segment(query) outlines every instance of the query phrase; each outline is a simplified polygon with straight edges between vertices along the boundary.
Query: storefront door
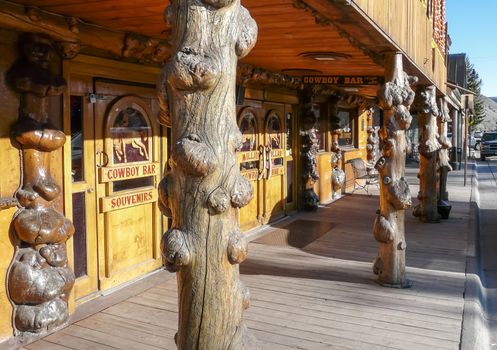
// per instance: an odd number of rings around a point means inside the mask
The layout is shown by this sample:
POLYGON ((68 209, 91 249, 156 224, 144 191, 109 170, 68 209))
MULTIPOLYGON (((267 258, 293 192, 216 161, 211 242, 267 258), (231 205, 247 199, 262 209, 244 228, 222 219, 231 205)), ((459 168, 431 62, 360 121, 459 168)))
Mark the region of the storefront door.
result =
POLYGON ((69 139, 66 145, 64 178, 66 215, 72 219, 76 228, 74 236, 68 243, 68 252, 76 277, 74 295, 77 305, 107 290, 159 268, 162 264, 159 245, 161 234, 167 227, 158 209, 156 186, 161 175, 161 166, 165 161, 167 138, 155 120, 158 110, 158 104, 154 83, 160 70, 129 64, 82 56, 64 63, 64 75, 68 82, 68 93, 65 97, 64 128, 69 139), (125 75, 131 82, 116 80, 125 75))
POLYGON ((250 203, 239 211, 239 218, 241 229, 246 230, 262 225, 285 215, 285 201, 286 169, 284 153, 285 152, 284 113, 283 105, 271 104, 265 104, 263 108, 244 107, 240 110, 238 120, 239 127, 243 137, 243 146, 238 156, 241 174, 251 181, 253 186, 254 197, 250 203))
POLYGON ((161 266, 161 261, 159 247, 162 218, 157 206, 157 185, 160 179, 160 147, 159 126, 155 121, 153 111, 157 112, 156 92, 155 88, 97 80, 94 85, 97 98, 95 105, 95 165, 97 169, 96 197, 98 202, 97 218, 99 269, 99 284, 102 291, 130 280, 161 266))

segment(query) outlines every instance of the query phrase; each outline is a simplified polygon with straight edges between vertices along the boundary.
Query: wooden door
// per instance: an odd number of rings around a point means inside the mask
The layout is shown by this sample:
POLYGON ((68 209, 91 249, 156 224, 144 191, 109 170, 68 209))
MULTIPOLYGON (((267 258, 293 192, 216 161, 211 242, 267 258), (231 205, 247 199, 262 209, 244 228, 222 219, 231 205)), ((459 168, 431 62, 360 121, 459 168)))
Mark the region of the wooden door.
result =
POLYGON ((160 143, 159 126, 155 121, 154 115, 158 112, 155 88, 137 84, 130 85, 98 79, 95 83, 95 95, 96 165, 98 173, 96 196, 98 200, 98 245, 100 290, 106 290, 151 271, 161 266, 161 262, 159 246, 161 233, 162 220, 157 204, 157 192, 156 188, 160 178, 160 143))
POLYGON ((284 109, 282 105, 274 105, 266 104, 267 111, 264 122, 264 146, 267 154, 266 161, 266 167, 264 179, 264 223, 280 218, 285 215, 285 197, 286 175, 285 152, 286 146, 284 128, 284 109))
POLYGON ((245 231, 268 223, 285 215, 286 165, 285 158, 284 111, 284 106, 277 104, 267 104, 262 108, 245 107, 240 110, 238 118, 238 123, 243 139, 243 146, 238 155, 241 174, 251 181, 253 188, 254 196, 251 202, 239 211, 239 220, 241 229, 245 231))
POLYGON ((261 203, 262 195, 262 183, 259 181, 262 179, 263 171, 261 168, 263 165, 262 155, 263 157, 264 148, 260 141, 260 135, 261 131, 260 124, 260 118, 257 110, 249 107, 245 107, 239 112, 238 123, 241 134, 242 132, 243 143, 241 151, 238 154, 238 159, 240 166, 241 175, 245 177, 252 183, 254 196, 250 203, 239 210, 239 218, 240 228, 244 231, 261 225, 260 220, 262 214, 262 207, 261 203))
POLYGON ((65 112, 64 125, 65 131, 68 136, 65 155, 66 159, 66 164, 70 165, 70 171, 66 168, 64 177, 65 188, 71 189, 65 192, 66 216, 71 217, 75 228, 75 234, 68 244, 68 255, 73 257, 73 267, 76 278, 74 289, 74 295, 76 300, 89 296, 98 291, 97 235, 96 222, 95 171, 95 155, 94 120, 93 108, 89 98, 92 87, 92 78, 85 76, 74 74, 65 76, 69 82, 69 93, 65 95, 65 112))

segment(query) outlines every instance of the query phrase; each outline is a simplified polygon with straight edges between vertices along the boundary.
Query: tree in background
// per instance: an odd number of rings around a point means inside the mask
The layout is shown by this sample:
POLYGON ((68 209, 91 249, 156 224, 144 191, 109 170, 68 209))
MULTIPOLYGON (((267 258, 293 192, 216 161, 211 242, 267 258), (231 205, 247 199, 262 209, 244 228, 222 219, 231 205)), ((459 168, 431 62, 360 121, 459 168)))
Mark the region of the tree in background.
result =
POLYGON ((474 66, 470 61, 468 57, 466 57, 466 69, 467 85, 467 89, 475 93, 474 106, 474 116, 469 125, 472 130, 484 120, 486 114, 484 109, 484 105, 483 101, 481 97, 481 88, 482 80, 479 76, 478 72, 475 70, 474 66))

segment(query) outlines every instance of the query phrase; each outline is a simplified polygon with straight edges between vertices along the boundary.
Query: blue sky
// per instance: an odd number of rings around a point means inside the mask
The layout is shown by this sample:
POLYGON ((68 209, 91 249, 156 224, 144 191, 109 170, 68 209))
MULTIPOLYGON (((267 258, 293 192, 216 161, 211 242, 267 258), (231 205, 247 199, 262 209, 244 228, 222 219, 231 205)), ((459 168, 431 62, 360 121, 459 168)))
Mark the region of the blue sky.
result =
POLYGON ((497 0, 446 0, 446 7, 447 19, 449 23, 449 32, 452 42, 450 53, 466 53, 480 76, 483 80, 482 90, 482 94, 489 97, 497 97, 497 0))

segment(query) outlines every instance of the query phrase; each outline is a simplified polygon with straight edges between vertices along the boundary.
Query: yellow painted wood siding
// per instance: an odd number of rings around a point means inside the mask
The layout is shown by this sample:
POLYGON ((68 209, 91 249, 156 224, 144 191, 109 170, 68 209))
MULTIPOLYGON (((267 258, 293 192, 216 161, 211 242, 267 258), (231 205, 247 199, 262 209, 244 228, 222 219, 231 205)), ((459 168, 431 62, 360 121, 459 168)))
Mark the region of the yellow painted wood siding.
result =
POLYGON ((353 0, 353 2, 361 8, 404 52, 434 83, 441 92, 445 93, 446 71, 445 56, 435 44, 434 48, 435 55, 432 50, 433 36, 433 24, 432 19, 427 16, 426 5, 422 0, 353 0))
MULTIPOLYGON (((18 119, 19 102, 19 98, 16 93, 9 89, 5 81, 5 73, 12 65, 16 59, 17 48, 16 43, 17 39, 17 35, 12 32, 4 31, 0 31, 0 52, 3 52, 0 56, 0 103, 2 107, 2 113, 0 117, 0 168, 4 176, 0 176, 0 197, 5 198, 12 197, 19 186, 20 176, 19 151, 11 145, 10 134, 11 125, 18 119)), ((5 284, 7 271, 14 255, 14 248, 11 237, 10 226, 12 218, 17 208, 13 208, 0 211, 0 281, 3 281, 0 285, 0 341, 13 335, 12 323, 11 319, 12 315, 12 308, 7 296, 6 283, 5 284)))

